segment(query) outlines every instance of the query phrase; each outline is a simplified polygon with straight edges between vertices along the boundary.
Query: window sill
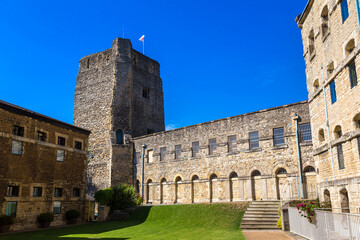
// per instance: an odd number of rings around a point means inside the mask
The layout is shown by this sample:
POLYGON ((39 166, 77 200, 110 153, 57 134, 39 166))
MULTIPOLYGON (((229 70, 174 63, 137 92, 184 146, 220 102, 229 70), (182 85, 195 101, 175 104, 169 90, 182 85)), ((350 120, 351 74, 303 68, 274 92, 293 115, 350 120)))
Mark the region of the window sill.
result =
POLYGON ((197 160, 202 158, 198 156, 197 156, 195 157, 191 157, 190 160, 197 160))
POLYGON ((270 149, 275 150, 284 149, 288 148, 288 145, 287 144, 284 144, 280 145, 274 146, 270 149))
POLYGON ((237 155, 241 152, 236 151, 234 152, 229 152, 225 154, 226 156, 237 155))
POLYGON ((301 141, 300 146, 312 146, 313 145, 312 141, 307 141, 306 142, 302 142, 301 141))
POLYGON ((221 155, 219 153, 215 153, 211 155, 207 155, 206 158, 213 158, 218 157, 221 155))
POLYGON ((258 147, 260 148, 257 148, 245 150, 246 153, 258 152, 262 151, 262 148, 258 147))

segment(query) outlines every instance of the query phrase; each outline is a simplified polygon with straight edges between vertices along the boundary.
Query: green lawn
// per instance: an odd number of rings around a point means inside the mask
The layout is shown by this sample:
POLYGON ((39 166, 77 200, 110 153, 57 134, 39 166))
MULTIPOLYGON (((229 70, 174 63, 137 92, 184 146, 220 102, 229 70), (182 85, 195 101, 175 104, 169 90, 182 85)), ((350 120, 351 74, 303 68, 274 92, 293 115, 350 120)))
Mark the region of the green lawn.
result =
POLYGON ((21 240, 25 239, 36 240, 45 240, 58 239, 67 240, 74 239, 78 240, 85 239, 111 239, 115 240, 128 239, 164 239, 168 240, 183 239, 219 239, 223 240, 234 239, 245 239, 242 234, 240 228, 240 224, 244 211, 243 205, 239 204, 195 204, 193 205, 182 205, 141 207, 134 211, 131 215, 130 219, 126 221, 116 221, 104 223, 94 223, 59 229, 54 229, 24 233, 20 233, 0 236, 1 240, 21 240))

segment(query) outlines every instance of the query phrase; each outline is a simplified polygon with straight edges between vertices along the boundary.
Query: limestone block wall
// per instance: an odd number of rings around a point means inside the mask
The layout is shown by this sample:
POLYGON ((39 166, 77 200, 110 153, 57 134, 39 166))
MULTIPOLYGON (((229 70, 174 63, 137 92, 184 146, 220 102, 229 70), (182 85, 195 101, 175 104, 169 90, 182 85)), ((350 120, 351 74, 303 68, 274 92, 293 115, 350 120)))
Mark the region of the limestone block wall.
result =
MULTIPOLYGON (((295 131, 295 122, 292 118, 296 112, 301 118, 300 124, 309 123, 309 115, 307 101, 279 107, 219 120, 131 139, 134 144, 134 156, 141 155, 142 145, 146 144, 147 148, 144 157, 145 164, 144 175, 144 191, 145 202, 150 202, 154 204, 163 203, 222 202, 261 199, 289 199, 298 197, 298 166, 295 131), (273 129, 283 127, 285 143, 279 146, 274 146, 273 129), (249 149, 249 132, 259 131, 259 148, 249 149), (229 152, 228 136, 236 135, 236 143, 233 151, 229 152), (211 155, 209 149, 209 139, 216 139, 216 149, 211 155), (191 143, 199 141, 199 152, 194 155, 191 143), (160 148, 166 148, 166 154, 161 157, 160 148), (176 152, 175 145, 181 145, 181 152, 176 152), (283 168, 285 173, 277 172, 283 168), (154 154, 150 158, 149 154, 154 154)), ((312 141, 300 143, 302 162, 302 167, 314 166, 312 155, 312 141)), ((141 186, 141 157, 135 161, 135 179, 141 186)))
POLYGON ((347 1, 350 16, 343 22, 341 7, 341 1, 329 0, 327 1, 309 1, 307 9, 298 23, 302 33, 304 49, 304 55, 306 66, 307 84, 309 95, 309 104, 312 127, 314 148, 314 157, 318 171, 317 182, 321 199, 327 199, 328 191, 330 192, 330 199, 334 207, 341 207, 342 202, 345 207, 344 198, 348 200, 348 207, 354 213, 359 206, 358 192, 349 190, 358 188, 356 181, 360 176, 360 130, 359 126, 360 114, 360 92, 359 83, 351 87, 349 64, 355 62, 356 79, 360 70, 360 48, 359 44, 360 36, 355 1, 347 1), (328 8, 328 33, 324 35, 323 30, 324 18, 321 17, 325 8, 328 8), (315 37, 313 45, 315 49, 314 54, 310 54, 310 42, 309 35, 313 30, 315 37), (335 85, 337 102, 332 101, 330 86, 331 82, 335 85), (328 109, 328 118, 329 130, 327 125, 326 106, 328 109), (343 192, 347 197, 341 198, 343 192), (322 78, 321 64, 323 68, 323 76, 322 78), (325 88, 326 102, 323 90, 325 88))

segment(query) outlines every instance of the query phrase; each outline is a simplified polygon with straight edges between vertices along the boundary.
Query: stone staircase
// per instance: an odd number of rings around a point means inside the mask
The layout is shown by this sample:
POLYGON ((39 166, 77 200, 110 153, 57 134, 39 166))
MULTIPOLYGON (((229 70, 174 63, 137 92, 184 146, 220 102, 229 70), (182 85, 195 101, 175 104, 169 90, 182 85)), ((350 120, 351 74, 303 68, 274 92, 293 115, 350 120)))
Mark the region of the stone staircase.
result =
POLYGON ((277 226, 277 222, 279 218, 278 212, 279 206, 279 201, 253 201, 247 209, 243 217, 241 225, 242 230, 281 230, 277 226))

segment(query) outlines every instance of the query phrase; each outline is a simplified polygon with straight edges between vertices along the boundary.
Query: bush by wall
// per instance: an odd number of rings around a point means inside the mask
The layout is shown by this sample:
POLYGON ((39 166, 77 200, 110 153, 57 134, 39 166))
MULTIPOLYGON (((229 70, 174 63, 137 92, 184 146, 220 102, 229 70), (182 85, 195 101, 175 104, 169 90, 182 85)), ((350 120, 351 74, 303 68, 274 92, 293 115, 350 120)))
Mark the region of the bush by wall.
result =
POLYGON ((95 194, 95 201, 101 205, 111 206, 113 201, 114 196, 114 192, 113 189, 109 188, 105 188, 105 189, 97 191, 95 194))
POLYGON ((10 225, 14 224, 14 220, 12 216, 2 215, 0 215, 0 225, 10 225))
POLYGON ((122 209, 136 206, 139 198, 139 195, 134 187, 126 184, 121 184, 112 187, 114 194, 113 202, 112 205, 112 209, 116 210, 120 210, 122 209))
POLYGON ((38 221, 41 223, 48 222, 52 222, 54 219, 54 214, 50 212, 45 212, 47 213, 43 213, 38 216, 38 221))

